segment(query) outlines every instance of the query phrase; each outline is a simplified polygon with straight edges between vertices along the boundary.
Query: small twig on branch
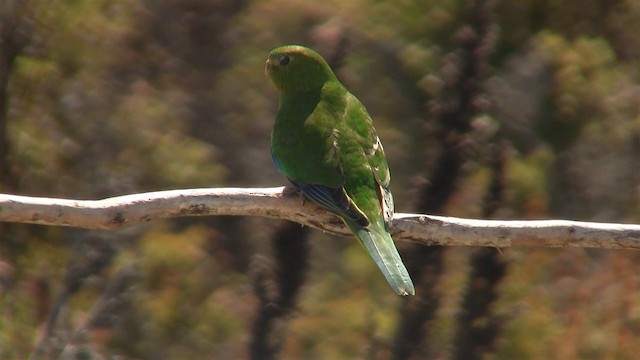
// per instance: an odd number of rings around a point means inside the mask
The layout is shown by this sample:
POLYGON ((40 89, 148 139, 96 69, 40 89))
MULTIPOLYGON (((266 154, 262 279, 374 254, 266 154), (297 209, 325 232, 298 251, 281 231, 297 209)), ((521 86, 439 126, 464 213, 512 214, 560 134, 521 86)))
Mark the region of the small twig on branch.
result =
MULTIPOLYGON (((351 235, 340 220, 327 211, 308 201, 303 202, 300 196, 285 187, 271 188, 218 188, 175 190, 126 195, 99 200, 73 200, 0 194, 0 221, 93 229, 114 229, 159 219, 192 216, 234 215, 239 216, 259 216, 289 220, 334 234, 345 236, 351 235)), ((560 220, 514 221, 478 220, 416 214, 396 213, 390 232, 396 240, 408 240, 426 245, 508 247, 573 247, 615 249, 640 249, 640 225, 626 224, 596 223, 560 220)))

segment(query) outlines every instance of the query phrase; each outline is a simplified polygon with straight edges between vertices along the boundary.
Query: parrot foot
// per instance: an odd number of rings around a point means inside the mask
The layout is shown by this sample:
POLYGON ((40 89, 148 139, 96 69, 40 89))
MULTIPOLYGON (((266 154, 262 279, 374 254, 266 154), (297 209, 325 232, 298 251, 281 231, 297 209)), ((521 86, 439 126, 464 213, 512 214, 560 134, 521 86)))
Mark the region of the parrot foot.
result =
POLYGON ((301 195, 301 193, 297 188, 289 186, 284 186, 283 193, 283 195, 287 197, 292 196, 297 196, 301 195))
POLYGON ((300 200, 302 205, 305 205, 306 203, 307 198, 306 197, 297 187, 285 186, 283 190, 283 195, 288 197, 289 196, 297 196, 302 200, 300 200))

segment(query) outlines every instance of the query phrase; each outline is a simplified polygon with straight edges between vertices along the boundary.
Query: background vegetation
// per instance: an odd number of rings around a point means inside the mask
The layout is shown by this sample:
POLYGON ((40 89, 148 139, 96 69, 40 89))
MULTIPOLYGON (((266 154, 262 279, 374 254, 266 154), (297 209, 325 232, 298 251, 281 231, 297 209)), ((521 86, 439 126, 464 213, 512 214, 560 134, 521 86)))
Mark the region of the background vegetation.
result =
MULTIPOLYGON (((286 182, 271 166, 268 137, 277 108, 277 95, 262 73, 269 49, 289 42, 308 45, 323 53, 344 83, 367 105, 388 153, 398 211, 485 218, 559 218, 611 222, 640 222, 640 4, 636 1, 441 1, 165 0, 0 0, 0 192, 71 198, 95 198, 168 188, 279 186, 286 182)), ((157 222, 114 233, 0 223, 0 359, 67 358, 178 359, 196 358, 531 359, 635 359, 640 351, 640 253, 576 249, 489 249, 425 247, 399 243, 417 286, 417 297, 404 300, 393 294, 357 242, 266 219, 219 217, 157 222)))

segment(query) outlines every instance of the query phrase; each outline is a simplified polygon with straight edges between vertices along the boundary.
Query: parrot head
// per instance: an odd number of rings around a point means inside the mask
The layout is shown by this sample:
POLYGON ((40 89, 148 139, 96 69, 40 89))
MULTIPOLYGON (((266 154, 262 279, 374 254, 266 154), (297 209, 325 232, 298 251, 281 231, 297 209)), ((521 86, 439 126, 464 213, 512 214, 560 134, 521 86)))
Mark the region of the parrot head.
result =
POLYGON ((328 81, 335 79, 335 76, 326 61, 316 52, 306 47, 295 45, 287 45, 275 49, 271 51, 266 62, 265 71, 267 76, 281 92, 296 91, 305 92, 319 89, 328 81))

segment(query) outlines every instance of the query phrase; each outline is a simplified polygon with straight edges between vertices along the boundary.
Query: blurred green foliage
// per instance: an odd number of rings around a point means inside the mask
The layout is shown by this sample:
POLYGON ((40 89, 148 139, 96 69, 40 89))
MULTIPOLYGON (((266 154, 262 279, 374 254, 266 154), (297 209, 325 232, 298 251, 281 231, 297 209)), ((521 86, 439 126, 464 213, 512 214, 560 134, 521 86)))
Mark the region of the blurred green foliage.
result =
MULTIPOLYGON (((108 0, 1 0, 0 11, 0 80, 0 92, 7 105, 0 108, 0 170, 0 192, 87 199, 161 189, 229 186, 268 187, 286 183, 270 164, 269 133, 277 108, 277 95, 263 75, 263 65, 269 49, 288 42, 312 46, 334 62, 337 74, 373 115, 392 168, 397 211, 410 212, 435 156, 441 151, 431 112, 450 96, 452 80, 460 75, 459 38, 473 15, 467 2, 424 1, 184 0, 150 1, 108 0)), ((483 192, 490 178, 486 149, 497 132, 510 141, 505 172, 507 194, 496 215, 503 218, 567 218, 596 221, 640 223, 640 6, 633 0, 578 2, 533 1, 495 2, 491 31, 497 42, 487 64, 478 105, 484 115, 474 120, 464 178, 444 210, 452 216, 481 216, 483 192)), ((106 271, 87 261, 81 289, 74 290, 66 283, 75 260, 74 246, 87 241, 88 231, 0 224, 0 359, 27 358, 40 343, 43 359, 83 355, 87 358, 246 358, 252 321, 260 309, 251 288, 252 267, 270 252, 266 244, 275 226, 272 220, 219 218, 165 221, 116 232, 108 243, 117 251, 106 271), (57 313, 46 337, 51 312, 57 313)), ((640 255, 633 252, 574 249, 508 249, 501 254, 510 264, 492 312, 505 323, 495 348, 486 359, 635 359, 640 349, 640 255)), ((281 358, 389 358, 401 305, 357 243, 316 233, 312 237, 312 262, 295 311, 289 317, 281 358)), ((455 249, 446 255, 440 303, 425 355, 449 359, 471 250, 455 249)))

